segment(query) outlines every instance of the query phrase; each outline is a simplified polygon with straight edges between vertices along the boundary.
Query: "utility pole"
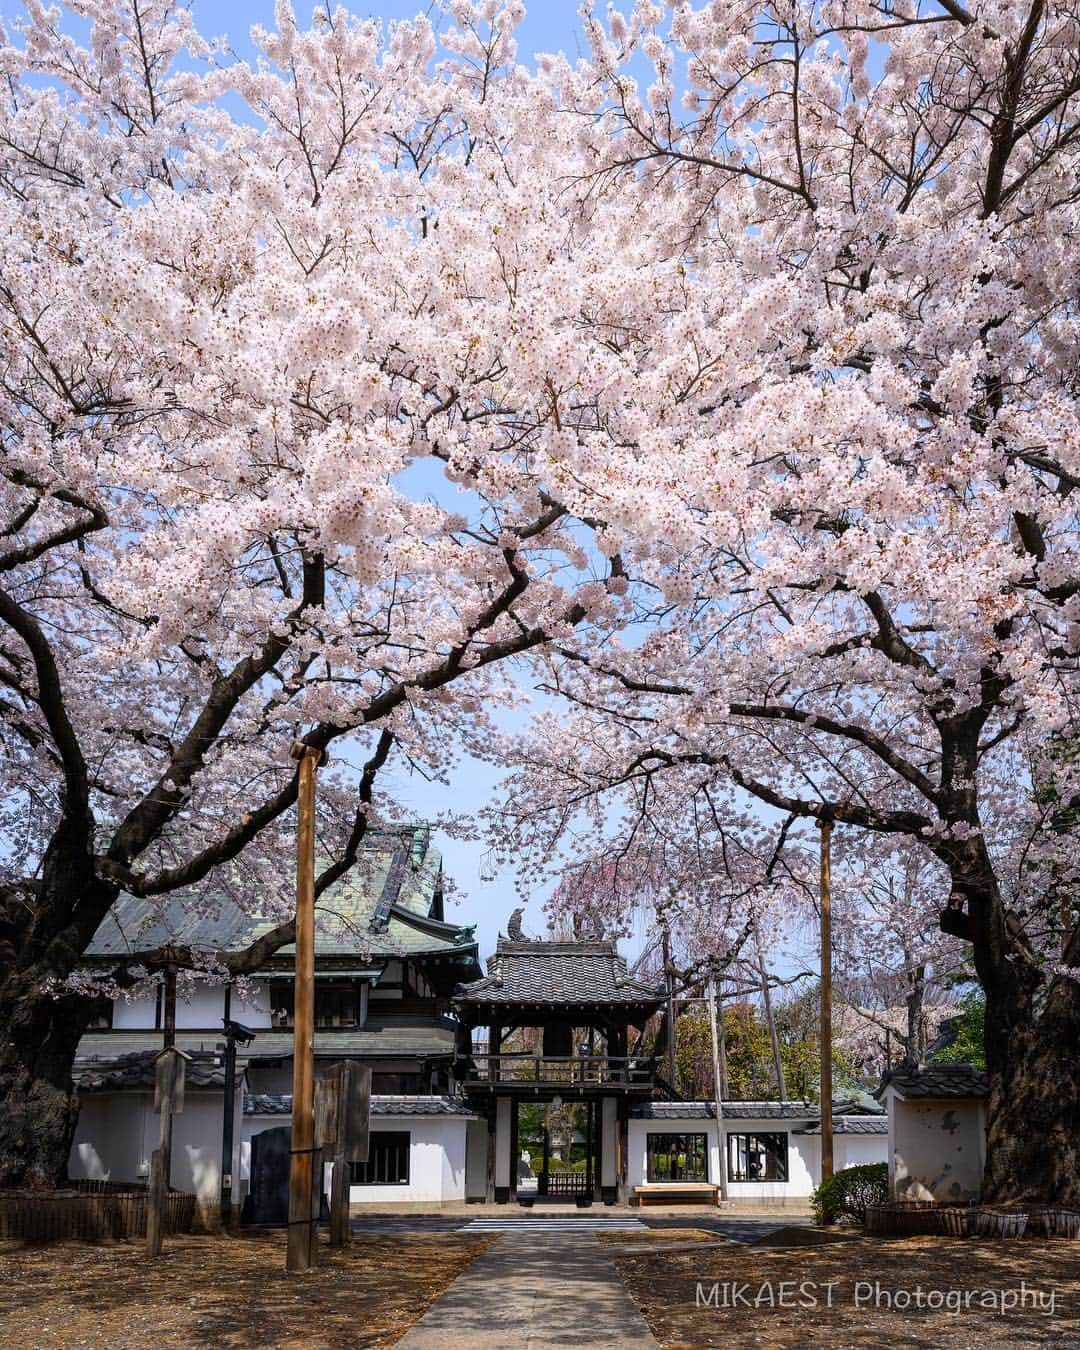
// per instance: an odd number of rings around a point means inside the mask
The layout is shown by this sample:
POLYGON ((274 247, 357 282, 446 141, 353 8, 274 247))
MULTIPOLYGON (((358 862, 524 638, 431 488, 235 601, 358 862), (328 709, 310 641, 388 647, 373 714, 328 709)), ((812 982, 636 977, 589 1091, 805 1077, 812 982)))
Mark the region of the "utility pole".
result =
POLYGON ((832 1020, 831 1015, 832 975, 831 910, 831 821, 823 820, 818 823, 821 832, 820 879, 821 939, 821 1057, 820 1084, 822 1149, 821 1156, 821 1181, 827 1181, 833 1174, 832 1067, 832 1020))
POLYGON ((298 763, 297 893, 295 929, 294 1049, 290 1160, 289 1217, 287 1257, 287 1272, 303 1273, 317 1264, 317 1229, 318 1205, 314 1183, 314 900, 315 794, 316 770, 326 757, 324 752, 297 741, 290 754, 298 763))
POLYGON ((231 982, 225 986, 223 1023, 226 1037, 225 1066, 225 1081, 223 1099, 223 1127, 220 1208, 222 1226, 226 1232, 230 1229, 232 1216, 233 1150, 235 1100, 235 1070, 236 1046, 234 1037, 230 1034, 231 1018, 231 997, 232 987, 231 982))
POLYGON ((721 1099, 725 1101, 730 1095, 729 1075, 726 1048, 726 1030, 723 1006, 723 986, 718 989, 718 1012, 717 1025, 719 1049, 719 1061, 721 1085, 721 1099))
POLYGON ((707 986, 707 997, 711 1034, 714 1096, 719 1166, 719 1183, 721 1200, 728 1200, 728 1189, 723 1120, 722 1082, 721 1077, 714 974, 710 965, 707 986))
POLYGON ((155 1108, 160 1114, 159 1146, 152 1154, 147 1210, 146 1252, 150 1258, 161 1254, 165 1209, 171 1174, 171 1151, 174 1115, 183 1109, 185 1057, 175 1050, 177 965, 170 961, 165 964, 164 981, 163 1049, 155 1060, 155 1108))

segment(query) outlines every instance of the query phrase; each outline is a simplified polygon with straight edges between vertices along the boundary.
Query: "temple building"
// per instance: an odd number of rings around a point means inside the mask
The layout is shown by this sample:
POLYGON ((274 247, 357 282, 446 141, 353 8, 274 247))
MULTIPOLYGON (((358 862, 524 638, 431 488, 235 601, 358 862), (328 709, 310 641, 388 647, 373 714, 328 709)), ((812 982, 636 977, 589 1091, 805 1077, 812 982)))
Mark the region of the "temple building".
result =
MULTIPOLYGON (((647 1050, 647 1024, 665 1000, 664 988, 631 975, 613 940, 527 940, 516 911, 483 971, 473 928, 446 920, 441 859, 424 824, 372 832, 355 871, 318 900, 315 949, 316 1075, 348 1059, 371 1068, 371 1129, 368 1162, 351 1164, 351 1203, 631 1203, 674 1188, 717 1188, 722 1148, 732 1200, 804 1203, 820 1177, 820 1116, 808 1102, 725 1102, 719 1130, 712 1103, 680 1101, 647 1050)), ((175 1123, 171 1184, 195 1194, 208 1221, 226 1194, 255 1221, 273 1215, 287 1172, 291 1107, 293 950, 287 947, 244 983, 183 985, 176 1006, 175 1046, 189 1056, 185 1106, 175 1123), (235 1055, 234 1093, 226 1100, 226 1052, 235 1055)), ((163 1011, 161 986, 130 1001, 120 998, 81 1042, 74 1070, 82 1106, 68 1166, 71 1177, 130 1182, 146 1179, 159 1125, 153 1110, 154 1057, 162 1046, 163 1011)), ((213 951, 240 951, 273 925, 225 896, 195 912, 176 901, 160 905, 124 896, 103 923, 86 956, 87 969, 107 971, 112 961, 171 944, 213 951)), ((835 1166, 886 1159, 888 1124, 876 1102, 834 1104, 835 1166)))

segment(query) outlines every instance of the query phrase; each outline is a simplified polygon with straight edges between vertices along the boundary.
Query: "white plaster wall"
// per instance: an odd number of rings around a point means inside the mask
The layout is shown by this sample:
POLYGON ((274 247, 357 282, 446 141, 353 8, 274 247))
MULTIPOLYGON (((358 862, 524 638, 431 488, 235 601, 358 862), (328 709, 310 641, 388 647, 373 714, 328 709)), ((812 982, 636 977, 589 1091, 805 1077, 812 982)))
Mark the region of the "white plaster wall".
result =
POLYGON ((808 1199, 814 1189, 821 1183, 821 1135, 799 1135, 792 1132, 796 1129, 805 1128, 805 1122, 762 1119, 758 1120, 734 1120, 726 1125, 725 1134, 752 1133, 773 1134, 788 1133, 788 1182, 737 1182, 729 1180, 729 1196, 733 1201, 746 1200, 757 1202, 791 1199, 808 1199))
MULTIPOLYGON (((788 1133, 788 1182, 734 1182, 729 1180, 729 1196, 734 1201, 745 1200, 753 1202, 807 1198, 820 1182, 820 1139, 816 1136, 799 1136, 791 1132, 803 1122, 789 1121, 740 1119, 725 1122, 725 1148, 728 1128, 733 1133, 788 1133)), ((632 1120, 628 1121, 628 1187, 647 1184, 647 1134, 652 1133, 705 1133, 708 1139, 709 1181, 718 1184, 720 1177, 715 1122, 711 1120, 632 1120)))
MULTIPOLYGON (((151 1155, 160 1140, 160 1116, 154 1112, 152 1092, 92 1093, 83 1098, 69 1161, 69 1175, 73 1178, 141 1182, 148 1176, 151 1155)), ((220 1196, 223 1092, 219 1091, 187 1092, 184 1109, 174 1120, 170 1185, 175 1189, 196 1195, 201 1204, 217 1206, 220 1196)))
POLYGON ((985 1153, 985 1133, 982 1103, 975 1099, 928 1099, 904 1101, 891 1090, 887 1093, 890 1122, 890 1182, 892 1193, 899 1198, 947 1201, 977 1199, 980 1195, 985 1153))
POLYGON ((408 1185, 354 1186, 350 1187, 350 1201, 354 1204, 378 1204, 425 1201, 433 1204, 465 1199, 466 1129, 469 1122, 466 1117, 427 1117, 407 1116, 397 1117, 380 1115, 373 1124, 372 1135, 380 1131, 408 1131, 410 1135, 410 1180, 408 1185))
POLYGON ((147 1149, 147 1115, 151 1115, 156 1125, 159 1118, 152 1113, 153 1096, 145 1093, 96 1093, 83 1096, 68 1165, 69 1176, 73 1179, 143 1182, 148 1174, 151 1149, 157 1142, 156 1131, 152 1147, 147 1149))
POLYGON ((137 1030, 154 1029, 155 1021, 156 997, 134 999, 130 1002, 118 998, 113 1004, 113 1030, 137 1030))
POLYGON ((888 1140, 886 1134, 876 1135, 834 1135, 834 1170, 860 1165, 888 1162, 888 1140))
POLYGON ((647 1135, 651 1133, 680 1134, 686 1133, 703 1134, 707 1135, 708 1167, 708 1180, 719 1185, 719 1154, 716 1144, 716 1130, 714 1121, 701 1119, 679 1120, 640 1120, 631 1118, 628 1122, 627 1163, 627 1184, 629 1188, 647 1184, 647 1135))
MULTIPOLYGON (((188 999, 177 995, 177 1029, 221 1029, 224 1012, 224 986, 197 986, 188 999)), ((115 1000, 113 1010, 113 1030, 151 1030, 155 1028, 156 1006, 156 993, 129 1001, 122 999, 115 1000)), ((234 989, 231 1004, 231 1017, 254 1029, 271 1027, 268 986, 264 982, 252 987, 252 1002, 243 1002, 234 989)))
MULTIPOLYGON (((443 1203, 466 1198, 467 1126, 479 1126, 483 1133, 486 1166, 486 1124, 461 1117, 378 1116, 373 1122, 372 1135, 381 1131, 408 1131, 410 1135, 410 1180, 408 1185, 354 1186, 350 1187, 350 1203, 360 1205, 411 1202, 443 1203)), ((241 1131, 239 1170, 241 1182, 237 1202, 247 1193, 250 1183, 251 1138, 263 1130, 290 1125, 289 1116, 244 1116, 241 1131)), ((329 1194, 331 1166, 327 1163, 324 1186, 329 1194)))

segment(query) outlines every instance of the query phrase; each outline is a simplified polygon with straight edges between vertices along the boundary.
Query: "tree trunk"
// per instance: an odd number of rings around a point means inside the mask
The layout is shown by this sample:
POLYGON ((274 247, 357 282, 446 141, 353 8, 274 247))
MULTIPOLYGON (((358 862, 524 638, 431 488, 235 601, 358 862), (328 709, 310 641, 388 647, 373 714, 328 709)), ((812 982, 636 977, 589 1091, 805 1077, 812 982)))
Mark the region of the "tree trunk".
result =
MULTIPOLYGON (((985 847, 978 841, 967 845, 962 867, 953 869, 954 890, 968 903, 975 968, 986 997, 984 1037, 989 1084, 983 1199, 990 1202, 1020 1200, 1080 1207, 1080 984, 1076 979, 1050 973, 1028 949, 1022 930, 1003 902, 985 847)), ((1072 964, 1080 964, 1080 949, 1067 953, 1072 964)))
POLYGON ((72 1081, 72 1065, 80 1038, 98 1002, 72 994, 57 999, 41 992, 37 981, 12 973, 0 989, 0 1187, 54 1187, 66 1179, 68 1158, 78 1115, 78 1104, 72 1081))
POLYGON ((1042 1011, 1018 1010, 1012 999, 1006 1007, 1001 994, 988 988, 985 1038, 991 1092, 987 1102, 987 1146, 983 1200, 994 1202, 1021 1200, 1080 1208, 1080 1012, 1080 985, 1074 980, 1058 978, 1042 1011))

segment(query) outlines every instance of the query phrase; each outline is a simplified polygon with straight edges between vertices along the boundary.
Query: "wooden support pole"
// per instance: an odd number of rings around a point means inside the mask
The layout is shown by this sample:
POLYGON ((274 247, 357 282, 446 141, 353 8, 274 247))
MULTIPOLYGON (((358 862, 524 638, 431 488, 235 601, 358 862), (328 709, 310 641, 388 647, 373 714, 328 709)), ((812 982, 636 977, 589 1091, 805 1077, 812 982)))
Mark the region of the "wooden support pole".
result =
MULTIPOLYGON (((160 1103, 159 1147, 152 1152, 148 1193, 146 1247, 147 1255, 152 1258, 161 1255, 165 1212, 171 1176, 171 1154, 174 1108, 175 1077, 171 1075, 166 1080, 166 1087, 160 1103)), ((176 966, 170 962, 165 966, 164 991, 163 1050, 175 1049, 176 1009, 176 966)))
POLYGON ((831 821, 820 821, 819 826, 821 833, 820 880, 821 934, 821 1057, 820 1082, 821 1114, 821 1181, 827 1181, 833 1174, 832 1065, 832 1016, 831 865, 831 821))
POLYGON ((707 985, 707 997, 711 1034, 713 1073, 713 1080, 719 1171, 718 1181, 721 1200, 728 1200, 728 1186, 723 1119, 722 1085, 719 1054, 719 1041, 714 976, 710 969, 707 985))
POLYGON ((315 1163, 314 1112, 314 861, 315 839, 315 778, 323 752, 298 742, 292 749, 292 757, 299 761, 295 962, 293 1082, 291 1126, 289 1213, 287 1272, 302 1273, 317 1265, 317 1206, 312 1218, 315 1163))
POLYGON ((351 1061, 343 1061, 338 1067, 337 1125, 333 1161, 330 1208, 330 1245, 334 1247, 344 1247, 349 1245, 351 1238, 349 1215, 350 1185, 350 1169, 346 1154, 349 1106, 353 1091, 352 1079, 355 1066, 351 1061))

